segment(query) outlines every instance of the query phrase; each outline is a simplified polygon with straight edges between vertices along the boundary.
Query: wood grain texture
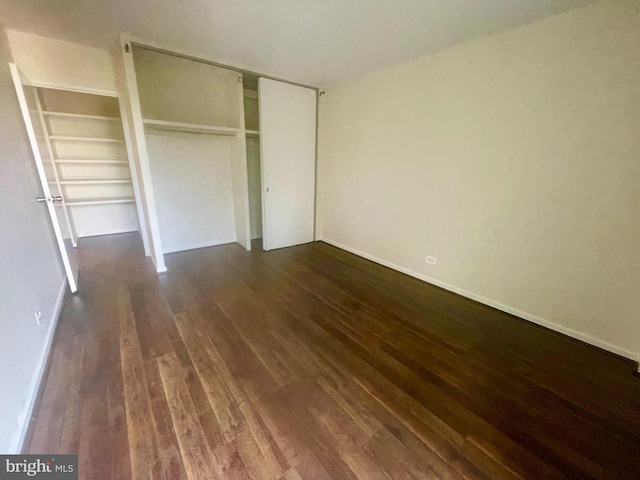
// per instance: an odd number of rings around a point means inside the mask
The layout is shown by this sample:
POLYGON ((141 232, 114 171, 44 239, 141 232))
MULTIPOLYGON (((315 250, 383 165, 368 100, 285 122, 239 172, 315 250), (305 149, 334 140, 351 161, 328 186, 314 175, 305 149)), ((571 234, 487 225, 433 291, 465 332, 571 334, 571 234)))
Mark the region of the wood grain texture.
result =
POLYGON ((167 255, 170 274, 157 277, 143 255, 141 242, 135 234, 83 239, 80 248, 80 294, 67 298, 53 349, 51 365, 34 426, 30 449, 34 453, 79 453, 81 478, 90 479, 378 479, 631 479, 640 473, 640 382, 630 362, 496 310, 416 280, 321 243, 268 252, 227 245, 167 255))

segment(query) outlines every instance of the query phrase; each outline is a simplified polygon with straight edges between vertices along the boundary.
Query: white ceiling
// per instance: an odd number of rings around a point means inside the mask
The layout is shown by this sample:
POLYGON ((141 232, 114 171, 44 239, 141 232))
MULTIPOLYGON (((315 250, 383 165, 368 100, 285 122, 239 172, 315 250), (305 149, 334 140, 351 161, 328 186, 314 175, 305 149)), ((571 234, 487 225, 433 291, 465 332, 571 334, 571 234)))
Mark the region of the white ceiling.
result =
POLYGON ((257 71, 316 86, 342 80, 442 50, 484 36, 536 21, 590 3, 594 0, 160 0, 0 0, 0 21, 7 28, 98 46, 114 45, 120 31, 232 63, 246 65, 257 71))

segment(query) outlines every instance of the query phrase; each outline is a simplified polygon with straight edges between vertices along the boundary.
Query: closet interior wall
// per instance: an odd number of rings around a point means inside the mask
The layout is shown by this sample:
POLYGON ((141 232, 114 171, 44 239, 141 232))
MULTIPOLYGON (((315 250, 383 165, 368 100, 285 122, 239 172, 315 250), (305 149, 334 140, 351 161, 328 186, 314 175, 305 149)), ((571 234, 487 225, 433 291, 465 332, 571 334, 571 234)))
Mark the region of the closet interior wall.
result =
POLYGON ((233 71, 140 47, 134 45, 133 54, 136 81, 153 192, 163 253, 167 253, 233 242, 237 242, 246 248, 250 248, 245 127, 242 75, 233 71))
POLYGON ((63 238, 70 238, 75 247, 79 237, 138 231, 138 219, 127 152, 124 140, 122 122, 117 98, 55 89, 38 88, 36 102, 46 135, 46 144, 53 162, 45 168, 50 169, 50 178, 55 179, 64 200, 56 207, 63 211, 62 220, 63 238))
POLYGON ((259 113, 258 96, 257 77, 245 74, 244 77, 244 106, 246 135, 247 167, 249 201, 250 223, 250 238, 253 240, 262 238, 263 217, 262 206, 262 191, 259 129, 259 113))

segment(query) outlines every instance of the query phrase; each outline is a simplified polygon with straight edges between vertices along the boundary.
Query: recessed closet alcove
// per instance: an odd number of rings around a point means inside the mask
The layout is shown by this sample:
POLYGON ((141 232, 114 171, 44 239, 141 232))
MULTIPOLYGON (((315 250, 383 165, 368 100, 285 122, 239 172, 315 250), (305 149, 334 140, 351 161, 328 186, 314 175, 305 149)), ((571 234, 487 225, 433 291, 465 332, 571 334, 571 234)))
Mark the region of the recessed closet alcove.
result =
POLYGON ((140 166, 140 184, 145 197, 144 208, 151 255, 159 272, 166 271, 163 254, 235 242, 250 251, 252 240, 261 239, 265 250, 314 241, 315 194, 316 90, 264 77, 254 73, 221 66, 208 61, 171 52, 123 38, 123 54, 136 155, 140 166))

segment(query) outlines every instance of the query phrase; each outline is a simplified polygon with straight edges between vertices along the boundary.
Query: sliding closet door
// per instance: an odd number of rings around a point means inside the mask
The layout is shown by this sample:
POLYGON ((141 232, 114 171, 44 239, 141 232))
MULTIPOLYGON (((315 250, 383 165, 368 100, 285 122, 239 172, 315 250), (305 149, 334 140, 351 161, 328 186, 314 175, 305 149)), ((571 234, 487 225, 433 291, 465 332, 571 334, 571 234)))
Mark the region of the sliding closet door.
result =
POLYGON ((314 238, 315 180, 316 116, 316 91, 314 90, 268 79, 260 78, 258 83, 259 91, 259 110, 263 200, 263 249, 268 250, 312 242, 314 238))

